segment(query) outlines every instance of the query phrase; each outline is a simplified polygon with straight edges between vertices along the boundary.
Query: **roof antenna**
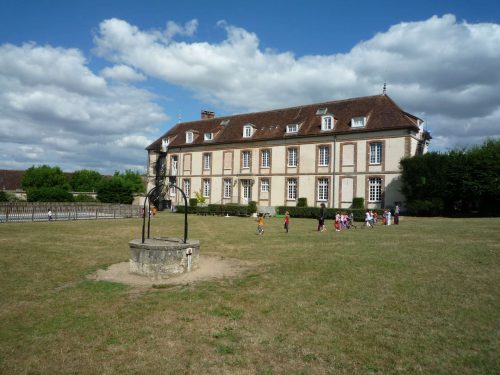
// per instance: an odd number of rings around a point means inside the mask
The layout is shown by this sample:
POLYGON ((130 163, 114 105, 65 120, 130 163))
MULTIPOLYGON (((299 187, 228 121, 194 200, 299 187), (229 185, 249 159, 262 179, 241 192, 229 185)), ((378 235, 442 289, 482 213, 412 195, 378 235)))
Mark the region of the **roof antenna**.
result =
POLYGON ((182 120, 181 112, 179 110, 178 117, 178 122, 179 124, 182 120))
POLYGON ((385 97, 386 94, 386 90, 387 92, 386 87, 386 82, 384 82, 383 89, 383 94, 385 97))

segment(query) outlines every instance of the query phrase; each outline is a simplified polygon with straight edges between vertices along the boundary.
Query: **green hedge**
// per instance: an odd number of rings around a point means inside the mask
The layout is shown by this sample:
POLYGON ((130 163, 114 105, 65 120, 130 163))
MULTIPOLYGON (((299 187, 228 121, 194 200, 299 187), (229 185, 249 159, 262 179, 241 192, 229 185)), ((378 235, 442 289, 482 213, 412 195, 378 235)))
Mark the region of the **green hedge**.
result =
MULTIPOLYGON (((277 214, 282 215, 287 211, 288 211, 291 217, 300 218, 312 218, 316 219, 319 217, 320 207, 295 207, 279 206, 275 208, 277 214)), ((344 212, 349 213, 353 212, 355 221, 364 221, 365 217, 366 209, 350 209, 330 208, 326 208, 326 219, 334 219, 337 212, 341 213, 344 212)), ((373 209, 372 211, 378 213, 379 219, 381 219, 383 214, 383 210, 379 209, 373 209)))
MULTIPOLYGON (((188 214, 214 215, 244 216, 248 216, 252 213, 248 205, 244 205, 228 204, 224 205, 220 204, 210 204, 207 206, 194 206, 196 207, 188 206, 188 214)), ((177 205, 177 213, 184 213, 184 205, 177 205)))

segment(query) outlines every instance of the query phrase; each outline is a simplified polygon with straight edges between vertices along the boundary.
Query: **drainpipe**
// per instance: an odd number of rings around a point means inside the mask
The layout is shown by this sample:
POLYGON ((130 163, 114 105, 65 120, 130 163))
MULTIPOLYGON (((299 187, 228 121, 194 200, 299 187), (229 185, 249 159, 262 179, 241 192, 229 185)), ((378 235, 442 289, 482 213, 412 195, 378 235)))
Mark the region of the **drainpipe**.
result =
POLYGON ((332 185, 332 208, 335 208, 335 190, 336 186, 335 182, 336 166, 336 135, 334 135, 333 138, 333 166, 332 185))

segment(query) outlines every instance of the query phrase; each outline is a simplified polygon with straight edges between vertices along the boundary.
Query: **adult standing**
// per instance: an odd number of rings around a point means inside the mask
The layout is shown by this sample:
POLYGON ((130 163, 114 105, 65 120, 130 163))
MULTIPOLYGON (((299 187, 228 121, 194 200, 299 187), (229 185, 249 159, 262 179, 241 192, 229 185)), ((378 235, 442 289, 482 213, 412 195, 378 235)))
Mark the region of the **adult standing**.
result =
POLYGON ((320 209, 318 220, 318 231, 324 231, 325 229, 324 220, 325 222, 326 211, 325 204, 321 202, 320 209))
POLYGON ((397 225, 399 224, 399 220, 400 210, 399 205, 396 205, 394 211, 394 224, 397 225))

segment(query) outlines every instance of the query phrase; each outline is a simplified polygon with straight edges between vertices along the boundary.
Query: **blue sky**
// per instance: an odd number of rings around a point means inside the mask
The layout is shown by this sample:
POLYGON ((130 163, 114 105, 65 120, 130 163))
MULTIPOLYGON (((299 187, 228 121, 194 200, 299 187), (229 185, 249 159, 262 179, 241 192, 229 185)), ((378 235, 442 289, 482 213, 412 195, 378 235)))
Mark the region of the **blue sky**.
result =
POLYGON ((231 1, 124 1, 0 0, 0 169, 21 169, 40 164, 60 165, 66 171, 88 168, 107 173, 128 168, 144 169, 146 162, 145 146, 160 136, 181 118, 185 121, 198 119, 201 109, 212 110, 221 115, 381 93, 383 82, 387 81, 389 95, 404 109, 423 118, 434 136, 431 149, 440 150, 480 143, 487 137, 500 136, 500 5, 494 0, 464 1, 255 1, 246 3, 231 1))

